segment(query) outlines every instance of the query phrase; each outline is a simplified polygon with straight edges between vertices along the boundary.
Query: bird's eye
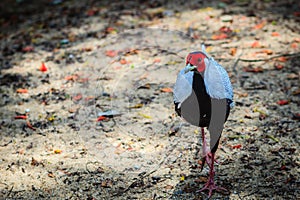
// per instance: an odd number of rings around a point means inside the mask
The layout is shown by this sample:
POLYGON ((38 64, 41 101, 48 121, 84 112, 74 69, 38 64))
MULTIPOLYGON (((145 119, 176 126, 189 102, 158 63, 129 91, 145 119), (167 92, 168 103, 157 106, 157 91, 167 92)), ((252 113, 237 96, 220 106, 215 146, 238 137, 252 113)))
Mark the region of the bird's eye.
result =
POLYGON ((201 62, 202 60, 202 58, 198 58, 198 62, 201 62))

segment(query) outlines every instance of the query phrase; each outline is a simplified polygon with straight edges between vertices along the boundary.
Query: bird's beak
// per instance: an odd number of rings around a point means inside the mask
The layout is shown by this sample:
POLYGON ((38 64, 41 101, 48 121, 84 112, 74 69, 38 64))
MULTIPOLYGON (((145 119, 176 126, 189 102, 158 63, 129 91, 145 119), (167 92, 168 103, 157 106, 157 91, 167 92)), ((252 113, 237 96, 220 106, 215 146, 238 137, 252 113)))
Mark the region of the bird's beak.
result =
POLYGON ((190 71, 194 70, 196 67, 189 64, 185 67, 185 68, 184 72, 187 73, 190 71))

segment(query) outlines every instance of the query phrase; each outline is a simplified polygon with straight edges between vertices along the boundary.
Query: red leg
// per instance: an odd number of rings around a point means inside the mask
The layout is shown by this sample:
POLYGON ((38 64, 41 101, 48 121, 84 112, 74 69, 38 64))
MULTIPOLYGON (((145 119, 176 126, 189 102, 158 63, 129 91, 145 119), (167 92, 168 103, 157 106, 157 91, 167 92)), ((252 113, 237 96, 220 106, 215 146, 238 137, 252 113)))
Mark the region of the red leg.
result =
POLYGON ((216 185, 214 181, 214 177, 215 173, 214 168, 214 160, 215 154, 213 153, 211 153, 211 163, 207 162, 210 168, 209 177, 208 181, 206 183, 203 188, 198 191, 199 192, 203 192, 201 191, 208 190, 209 192, 209 196, 207 197, 211 197, 212 193, 214 190, 218 191, 222 190, 224 191, 228 191, 225 188, 217 186, 216 185))
MULTIPOLYGON (((201 167, 200 165, 201 171, 202 171, 205 164, 206 162, 210 168, 211 167, 212 159, 212 153, 211 153, 207 144, 205 134, 204 129, 205 128, 201 127, 202 141, 202 152, 201 167)), ((217 162, 215 159, 214 162, 217 162)))

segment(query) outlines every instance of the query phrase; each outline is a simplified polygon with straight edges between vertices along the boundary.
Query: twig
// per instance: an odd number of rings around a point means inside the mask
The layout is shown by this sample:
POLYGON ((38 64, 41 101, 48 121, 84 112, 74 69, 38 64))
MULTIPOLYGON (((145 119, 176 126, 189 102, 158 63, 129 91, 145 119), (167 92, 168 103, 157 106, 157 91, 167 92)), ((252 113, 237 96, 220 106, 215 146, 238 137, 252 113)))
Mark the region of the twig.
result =
POLYGON ((7 199, 10 195, 14 187, 13 185, 6 196, 7 199))
POLYGON ((13 142, 12 140, 8 141, 7 143, 3 144, 0 145, 2 147, 4 147, 13 142))
POLYGON ((245 59, 239 58, 238 61, 247 62, 259 62, 273 60, 271 59, 282 57, 296 57, 300 56, 300 53, 293 53, 291 54, 281 54, 274 56, 264 59, 245 59))
POLYGON ((233 66, 233 70, 234 74, 236 74, 237 77, 236 78, 238 86, 241 86, 240 81, 240 79, 239 70, 237 70, 237 66, 239 61, 240 61, 240 57, 242 56, 243 52, 243 50, 239 55, 237 59, 235 61, 233 66))
MULTIPOLYGON (((112 197, 114 197, 120 195, 122 193, 124 193, 128 191, 133 187, 137 185, 138 185, 138 183, 142 182, 142 181, 145 177, 149 177, 152 174, 157 171, 166 160, 169 156, 167 156, 161 159, 161 160, 154 169, 147 173, 141 174, 139 175, 139 179, 136 180, 131 183, 127 188, 112 195, 112 197)), ((179 141, 176 141, 178 142, 174 145, 172 146, 174 147, 168 155, 172 155, 172 153, 177 145, 178 145, 179 141)))
MULTIPOLYGON (((300 53, 299 52, 297 53, 285 54, 281 54, 267 58, 263 59, 248 59, 238 58, 235 62, 235 64, 236 66, 239 61, 244 62, 259 62, 268 61, 276 58, 283 57, 300 57, 300 53)), ((227 58, 215 58, 215 60, 222 61, 230 61, 233 59, 227 58)))

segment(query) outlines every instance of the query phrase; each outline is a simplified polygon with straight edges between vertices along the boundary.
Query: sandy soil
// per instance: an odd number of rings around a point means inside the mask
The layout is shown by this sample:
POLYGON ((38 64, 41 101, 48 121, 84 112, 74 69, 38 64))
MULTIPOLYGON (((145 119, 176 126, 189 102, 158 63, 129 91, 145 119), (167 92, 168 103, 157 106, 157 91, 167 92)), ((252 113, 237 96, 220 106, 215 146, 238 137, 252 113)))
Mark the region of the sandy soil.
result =
POLYGON ((201 146, 199 128, 190 125, 175 115, 171 90, 178 72, 184 65, 184 58, 190 51, 199 50, 202 42, 206 44, 207 50, 229 73, 234 89, 235 107, 226 123, 217 155, 216 180, 218 184, 227 188, 228 192, 214 194, 211 199, 296 199, 300 197, 299 116, 300 73, 299 44, 300 40, 299 23, 300 3, 275 1, 250 1, 213 1, 208 5, 197 1, 172 3, 168 1, 124 2, 108 2, 88 1, 84 4, 76 1, 38 1, 25 0, 20 3, 2 4, 1 26, 0 117, 0 199, 207 199, 207 192, 197 193, 207 180, 208 170, 207 165, 201 173, 199 166, 201 146), (48 69, 44 72, 40 71, 42 61, 48 69), (98 117, 104 112, 110 112, 104 117, 98 117))

